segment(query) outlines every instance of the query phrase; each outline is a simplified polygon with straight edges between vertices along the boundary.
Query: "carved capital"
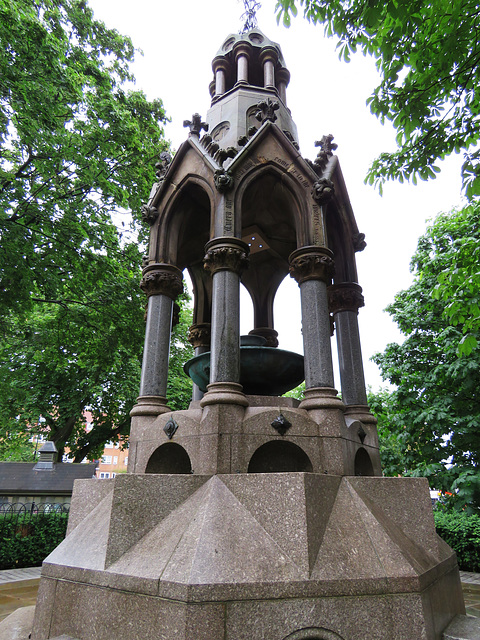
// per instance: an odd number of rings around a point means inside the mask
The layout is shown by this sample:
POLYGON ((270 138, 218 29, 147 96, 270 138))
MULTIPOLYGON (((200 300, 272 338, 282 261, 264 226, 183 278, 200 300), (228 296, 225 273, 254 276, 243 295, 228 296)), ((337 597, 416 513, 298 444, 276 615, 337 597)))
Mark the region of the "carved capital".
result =
POLYGON ((232 174, 228 171, 222 168, 215 171, 214 176, 215 187, 220 193, 224 193, 233 188, 234 184, 234 179, 232 174))
POLYGON ((183 278, 182 273, 175 265, 160 263, 155 263, 147 266, 143 271, 143 276, 140 285, 140 287, 147 296, 158 295, 165 295, 174 300, 183 292, 183 278))
POLYGON ((352 311, 358 314, 358 309, 364 305, 364 298, 362 294, 362 289, 357 283, 340 283, 328 287, 327 291, 328 295, 328 303, 330 313, 335 314, 344 311, 352 311))
POLYGON ((210 348, 211 338, 211 327, 210 323, 201 323, 190 326, 188 336, 188 340, 194 348, 205 347, 210 348))
POLYGON ((204 260, 204 268, 213 275, 216 271, 225 270, 232 271, 240 275, 248 265, 248 245, 241 240, 236 238, 218 238, 209 242, 205 247, 206 253, 204 260))
POLYGON ((330 284, 334 273, 334 265, 333 254, 328 248, 312 246, 313 247, 304 247, 293 252, 289 257, 290 267, 290 276, 294 278, 299 285, 308 280, 321 280, 327 284, 330 284))
POLYGON ((313 198, 318 204, 323 205, 330 201, 334 194, 334 186, 332 181, 327 178, 321 178, 314 183, 312 189, 311 193, 313 198))

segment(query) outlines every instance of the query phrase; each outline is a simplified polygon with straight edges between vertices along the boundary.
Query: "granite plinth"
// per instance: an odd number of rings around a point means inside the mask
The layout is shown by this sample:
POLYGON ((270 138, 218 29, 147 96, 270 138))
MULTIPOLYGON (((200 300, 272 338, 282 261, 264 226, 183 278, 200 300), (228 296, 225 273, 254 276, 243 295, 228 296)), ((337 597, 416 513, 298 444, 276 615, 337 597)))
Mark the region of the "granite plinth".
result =
MULTIPOLYGON (((441 640, 442 632, 455 616, 465 612, 455 555, 435 533, 427 482, 423 479, 343 477, 309 473, 207 475, 118 475, 101 501, 97 492, 90 511, 44 563, 32 640, 44 640, 64 634, 82 640, 116 640, 121 627, 123 640, 138 640, 155 635, 165 640, 283 640, 305 629, 324 630, 332 635, 304 636, 345 640, 441 640)), ((78 496, 85 500, 86 484, 82 483, 78 496)))

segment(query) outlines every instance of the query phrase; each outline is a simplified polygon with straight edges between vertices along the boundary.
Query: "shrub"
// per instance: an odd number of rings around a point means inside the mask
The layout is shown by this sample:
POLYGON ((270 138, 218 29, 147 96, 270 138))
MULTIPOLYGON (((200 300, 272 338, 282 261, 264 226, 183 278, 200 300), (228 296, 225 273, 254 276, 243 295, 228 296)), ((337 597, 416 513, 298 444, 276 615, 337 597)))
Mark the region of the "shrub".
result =
POLYGON ((0 524, 0 569, 9 569, 40 566, 49 553, 64 539, 68 520, 68 513, 33 513, 30 518, 9 518, 2 516, 0 524))
POLYGON ((469 515, 464 512, 434 510, 435 523, 437 532, 443 540, 453 548, 457 555, 458 564, 460 569, 465 571, 476 572, 480 572, 480 518, 477 514, 469 515))

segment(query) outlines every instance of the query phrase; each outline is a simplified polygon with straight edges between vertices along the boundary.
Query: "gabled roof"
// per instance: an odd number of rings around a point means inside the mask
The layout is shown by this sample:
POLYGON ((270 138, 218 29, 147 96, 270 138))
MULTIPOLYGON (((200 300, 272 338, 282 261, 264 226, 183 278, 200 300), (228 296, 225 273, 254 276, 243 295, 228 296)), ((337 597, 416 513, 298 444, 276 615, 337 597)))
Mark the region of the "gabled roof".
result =
POLYGON ((94 477, 96 464, 83 464, 65 463, 55 464, 53 469, 34 470, 35 463, 9 462, 0 462, 0 495, 62 495, 68 495, 72 493, 74 480, 79 479, 88 479, 94 477))

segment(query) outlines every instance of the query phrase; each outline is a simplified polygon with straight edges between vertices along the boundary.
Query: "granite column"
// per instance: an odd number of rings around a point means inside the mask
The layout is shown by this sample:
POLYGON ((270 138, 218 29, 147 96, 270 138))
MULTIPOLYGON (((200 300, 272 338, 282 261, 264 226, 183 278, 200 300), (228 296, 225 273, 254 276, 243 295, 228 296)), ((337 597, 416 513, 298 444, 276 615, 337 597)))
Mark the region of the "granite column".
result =
POLYGON ((157 414, 170 410, 166 405, 166 398, 169 354, 173 307, 176 297, 183 291, 182 274, 178 268, 170 264, 155 263, 149 265, 144 269, 143 276, 140 286, 146 294, 148 299, 145 341, 140 388, 140 395, 137 406, 146 404, 158 406, 157 414))
POLYGON ((242 270, 248 265, 248 245, 239 239, 232 237, 219 237, 207 243, 204 263, 205 269, 212 273, 212 302, 211 335, 210 380, 207 393, 202 400, 202 405, 215 401, 218 393, 232 395, 238 394, 243 397, 240 382, 240 276, 242 270))

